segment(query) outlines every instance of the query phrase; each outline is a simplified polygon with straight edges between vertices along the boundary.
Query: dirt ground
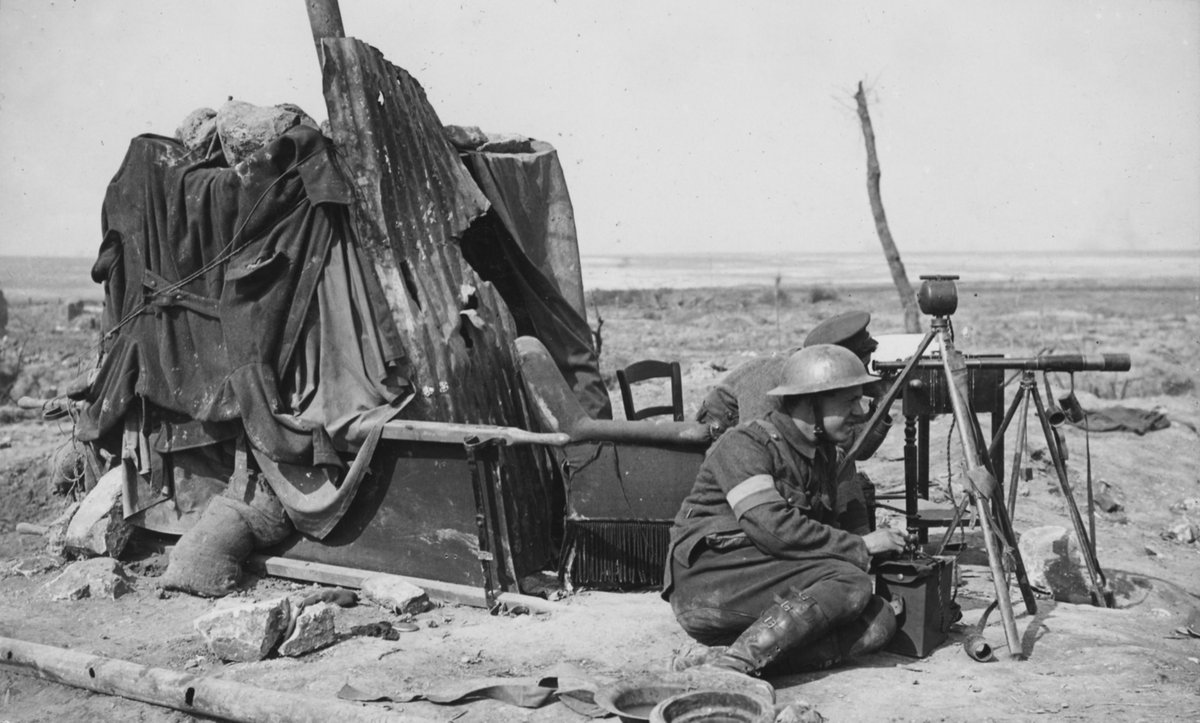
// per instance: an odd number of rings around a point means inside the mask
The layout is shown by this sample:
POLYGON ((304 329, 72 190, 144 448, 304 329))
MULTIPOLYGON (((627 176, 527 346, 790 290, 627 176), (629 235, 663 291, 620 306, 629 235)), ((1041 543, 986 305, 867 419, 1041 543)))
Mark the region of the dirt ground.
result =
MULTIPOLYGON (((1200 640, 1179 631, 1200 606, 1200 545, 1170 533, 1187 522, 1200 526, 1200 405, 1194 383, 1200 378, 1200 299, 1196 285, 1150 284, 1132 288, 1086 284, 973 287, 960 281, 960 306, 953 320, 962 350, 1030 356, 1040 352, 1129 352, 1134 364, 1129 373, 1081 373, 1073 381, 1085 409, 1117 405, 1165 412, 1171 426, 1139 436, 1131 432, 1085 433, 1065 425, 1071 482, 1081 488, 1089 445, 1093 478, 1108 484, 1123 510, 1096 515, 1098 557, 1117 597, 1115 610, 1040 599, 1036 615, 1027 614, 1014 587, 1012 598, 1026 660, 1008 660, 998 614, 990 616, 984 634, 999 656, 996 662, 975 663, 959 645, 993 595, 978 535, 966 535, 957 598, 965 614, 947 642, 923 660, 884 652, 843 668, 773 680, 779 702, 807 701, 828 720, 1200 720, 1200 640)), ((114 600, 50 601, 42 587, 57 571, 29 572, 42 549, 42 537, 15 533, 17 522, 48 523, 68 504, 49 487, 48 463, 70 439, 70 421, 47 421, 9 405, 0 407, 0 610, 0 635, 284 691, 332 697, 349 681, 360 690, 398 700, 456 682, 493 677, 540 677, 570 665, 576 675, 596 683, 659 672, 686 638, 654 591, 616 593, 582 589, 558 602, 558 612, 491 616, 476 608, 445 605, 415 616, 419 629, 392 641, 356 635, 300 658, 225 665, 211 655, 193 632, 191 622, 215 602, 185 595, 157 593, 154 580, 166 565, 162 554, 141 553, 123 562, 137 582, 134 592, 114 600)), ((603 369, 610 378, 614 369, 640 358, 679 359, 685 368, 685 401, 690 413, 718 376, 752 353, 788 348, 819 320, 855 307, 874 311, 874 332, 902 331, 893 289, 832 289, 643 291, 594 293, 588 302, 593 326, 602 318, 603 369)), ((20 346, 25 371, 9 394, 52 395, 89 363, 94 331, 85 319, 67 322, 63 299, 22 297, 5 290, 10 302, 8 353, 20 346)), ((71 720, 192 721, 185 713, 0 671, 0 721, 71 720)), ((569 721, 585 719, 557 701, 530 710, 490 699, 466 703, 376 702, 366 706, 436 721, 569 721)), ((1021 483, 1014 522, 1017 533, 1043 525, 1071 526, 1063 496, 1032 428, 1027 458, 1032 478, 1021 483)), ((894 430, 878 454, 862 466, 884 493, 902 485, 901 434, 894 430)), ((932 424, 935 500, 946 496, 948 420, 938 417, 932 424)), ((236 597, 245 600, 306 595, 313 587, 268 577, 255 581, 236 597)), ((376 607, 362 605, 338 611, 337 628, 396 618, 376 607)), ((1051 375, 1057 392, 1069 386, 1067 375, 1051 375)))

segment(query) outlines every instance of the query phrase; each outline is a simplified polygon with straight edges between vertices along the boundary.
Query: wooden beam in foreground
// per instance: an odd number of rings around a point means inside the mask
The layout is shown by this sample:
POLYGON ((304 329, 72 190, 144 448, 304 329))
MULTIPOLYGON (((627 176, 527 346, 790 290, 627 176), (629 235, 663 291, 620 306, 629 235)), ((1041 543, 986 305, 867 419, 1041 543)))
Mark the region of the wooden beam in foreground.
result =
POLYGON ((152 667, 84 652, 0 636, 0 671, 14 672, 108 695, 114 695, 213 719, 254 723, 294 722, 299 723, 323 723, 330 720, 345 723, 432 723, 431 719, 416 717, 377 707, 371 707, 330 697, 322 697, 258 687, 231 680, 152 667))
MULTIPOLYGON (((361 590, 364 579, 388 573, 368 571, 316 562, 295 560, 275 556, 253 555, 247 563, 271 576, 361 590)), ((430 598, 443 602, 483 608, 487 607, 483 589, 465 585, 440 581, 394 575, 403 580, 424 589, 430 598)), ((501 593, 496 597, 499 603, 509 606, 522 606, 533 612, 553 613, 563 611, 563 605, 540 598, 516 593, 501 593)))

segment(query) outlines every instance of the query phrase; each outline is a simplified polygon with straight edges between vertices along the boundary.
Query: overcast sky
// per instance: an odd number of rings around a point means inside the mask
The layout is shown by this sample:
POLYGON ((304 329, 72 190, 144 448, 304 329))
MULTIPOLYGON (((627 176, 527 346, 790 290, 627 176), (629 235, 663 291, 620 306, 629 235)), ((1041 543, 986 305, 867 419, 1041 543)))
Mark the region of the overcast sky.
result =
MULTIPOLYGON (((883 201, 900 251, 1200 249, 1200 1, 1179 0, 1011 2, 935 1, 548 2, 341 0, 346 34, 365 40, 420 80, 443 123, 528 135, 554 144, 565 168, 583 254, 864 251, 878 250, 865 187, 865 150, 852 96, 857 81, 866 85, 883 173, 883 201)), ((0 255, 94 255, 100 240, 100 209, 106 185, 121 163, 130 138, 145 132, 172 135, 184 115, 199 107, 217 107, 229 97, 262 105, 294 101, 320 120, 327 116, 304 0, 88 0, 84 2, 0 1, 0 255)))

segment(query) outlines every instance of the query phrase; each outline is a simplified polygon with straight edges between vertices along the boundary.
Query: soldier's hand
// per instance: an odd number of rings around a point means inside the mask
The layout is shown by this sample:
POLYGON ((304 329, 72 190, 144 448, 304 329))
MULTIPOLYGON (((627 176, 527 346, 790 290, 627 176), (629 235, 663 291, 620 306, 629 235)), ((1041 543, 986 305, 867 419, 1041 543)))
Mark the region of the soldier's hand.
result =
POLYGON ((902 553, 908 541, 908 535, 906 531, 901 529, 881 528, 862 536, 870 555, 876 555, 891 552, 902 553))

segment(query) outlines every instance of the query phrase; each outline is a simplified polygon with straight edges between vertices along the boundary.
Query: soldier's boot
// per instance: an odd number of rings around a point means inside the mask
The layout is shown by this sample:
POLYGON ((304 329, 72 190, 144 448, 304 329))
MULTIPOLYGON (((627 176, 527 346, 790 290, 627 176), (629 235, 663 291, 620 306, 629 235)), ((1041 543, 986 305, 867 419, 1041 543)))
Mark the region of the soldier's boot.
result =
POLYGON ((788 651, 769 667, 772 674, 786 674, 828 669, 882 649, 893 637, 898 627, 897 617, 899 605, 889 603, 879 596, 872 597, 865 610, 856 620, 833 630, 821 638, 808 645, 799 646, 788 651))
POLYGON ((694 641, 686 642, 679 650, 674 652, 667 665, 667 671, 678 672, 701 666, 710 664, 724 653, 728 647, 724 645, 710 646, 694 641))
POLYGON ((704 665, 734 671, 753 676, 788 651, 801 647, 825 636, 830 630, 830 620, 816 602, 805 593, 792 590, 785 596, 776 596, 776 603, 769 608, 726 649, 704 665))

